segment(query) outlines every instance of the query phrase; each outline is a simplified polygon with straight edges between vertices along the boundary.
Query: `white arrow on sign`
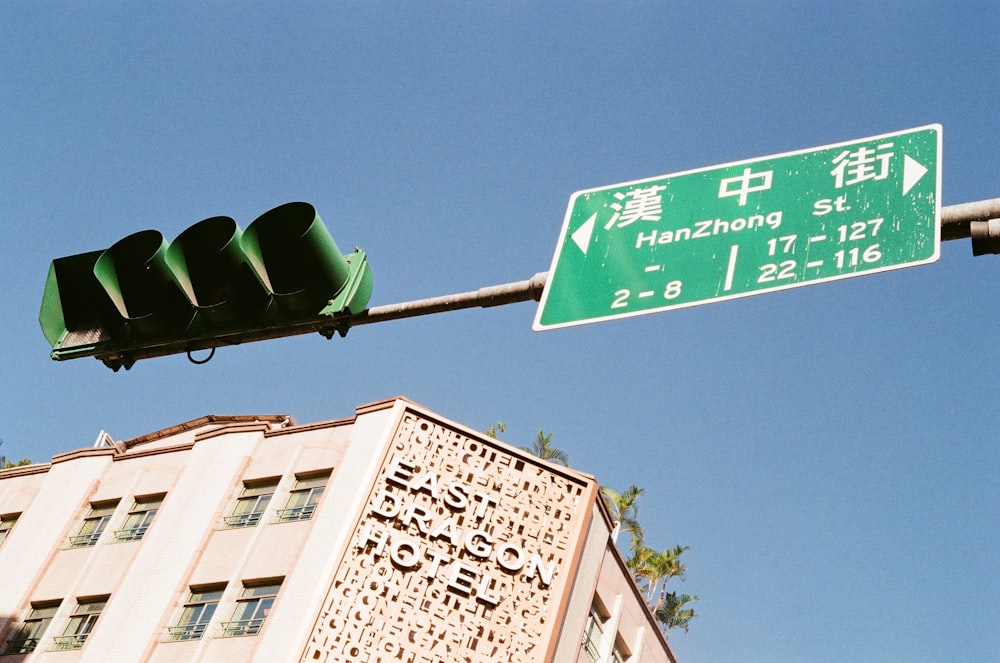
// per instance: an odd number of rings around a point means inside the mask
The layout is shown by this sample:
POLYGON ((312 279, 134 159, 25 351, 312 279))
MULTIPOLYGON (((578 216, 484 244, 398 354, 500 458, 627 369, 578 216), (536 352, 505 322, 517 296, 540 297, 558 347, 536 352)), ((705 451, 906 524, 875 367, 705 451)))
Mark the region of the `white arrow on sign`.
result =
POLYGON ((904 154, 903 195, 906 195, 917 182, 928 172, 927 168, 907 155, 904 154))
POLYGON ((572 233, 571 238, 586 256, 594 226, 596 221, 597 213, 595 212, 582 226, 572 233))

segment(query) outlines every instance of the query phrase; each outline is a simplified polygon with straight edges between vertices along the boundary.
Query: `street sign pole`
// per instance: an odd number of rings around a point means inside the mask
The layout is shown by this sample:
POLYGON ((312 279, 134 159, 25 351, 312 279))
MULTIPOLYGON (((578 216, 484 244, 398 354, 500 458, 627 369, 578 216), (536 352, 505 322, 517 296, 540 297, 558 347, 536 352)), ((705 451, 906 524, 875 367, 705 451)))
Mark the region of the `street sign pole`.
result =
POLYGON ((572 196, 534 324, 538 331, 696 305, 932 262, 939 258, 940 233, 941 126, 932 125, 906 131, 577 192, 572 196))

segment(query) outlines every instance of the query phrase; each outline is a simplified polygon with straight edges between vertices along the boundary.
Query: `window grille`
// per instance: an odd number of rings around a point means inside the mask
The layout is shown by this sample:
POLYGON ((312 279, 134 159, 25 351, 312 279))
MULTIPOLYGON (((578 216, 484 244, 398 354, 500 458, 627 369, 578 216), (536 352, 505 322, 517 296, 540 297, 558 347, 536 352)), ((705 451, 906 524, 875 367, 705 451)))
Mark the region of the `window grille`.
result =
POLYGON ((277 583, 245 586, 241 597, 237 602, 237 606, 231 621, 222 623, 224 636, 229 637, 256 635, 260 630, 266 618, 272 607, 281 583, 277 583))
POLYGON ((96 545, 108 522, 111 518, 118 504, 118 500, 97 504, 91 504, 90 509, 77 535, 70 537, 70 546, 75 547, 87 547, 96 545))
POLYGON ((252 527, 257 525, 268 506, 278 483, 278 479, 274 479, 259 483, 245 484, 232 513, 225 517, 225 523, 230 528, 252 527))
POLYGON ((226 585, 219 585, 205 588, 192 589, 187 602, 184 607, 177 625, 167 628, 173 640, 186 640, 201 639, 213 617, 226 585))
POLYGON ((60 601, 35 604, 21 625, 7 642, 3 651, 3 655, 29 654, 34 651, 49 625, 59 606, 60 601))
POLYGON ((76 607, 62 636, 55 637, 56 650, 69 650, 82 648, 96 624, 98 619, 106 604, 109 596, 87 599, 79 599, 76 607))
POLYGON ((286 522, 310 519, 319 503, 329 478, 329 473, 323 475, 297 479, 296 483, 291 492, 286 507, 278 512, 279 522, 286 522))
POLYGON ((606 623, 610 615, 604 607, 599 598, 595 596, 585 628, 582 646, 590 661, 597 661, 600 655, 600 648, 603 635, 604 624, 606 623))
POLYGON ((122 529, 114 533, 119 541, 134 541, 142 539, 161 505, 165 495, 136 498, 135 504, 129 514, 122 529))

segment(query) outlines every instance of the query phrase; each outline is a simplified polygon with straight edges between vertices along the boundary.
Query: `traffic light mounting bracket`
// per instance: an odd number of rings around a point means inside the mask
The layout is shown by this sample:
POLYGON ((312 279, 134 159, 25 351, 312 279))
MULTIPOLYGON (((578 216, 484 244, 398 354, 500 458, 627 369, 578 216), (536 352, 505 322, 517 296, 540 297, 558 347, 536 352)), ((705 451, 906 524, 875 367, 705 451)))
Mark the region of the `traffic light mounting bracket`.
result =
MULTIPOLYGON (((92 346, 86 350, 73 349, 71 355, 61 357, 58 350, 52 353, 53 359, 65 359, 92 355, 114 371, 121 368, 130 369, 137 360, 183 353, 190 354, 197 351, 239 345, 245 343, 313 332, 317 331, 329 339, 335 331, 345 336, 350 326, 351 311, 361 299, 366 303, 371 289, 371 273, 365 252, 358 249, 345 257, 349 267, 349 276, 344 286, 316 316, 291 322, 282 322, 229 332, 217 332, 194 336, 179 340, 168 340, 149 342, 134 346, 102 350, 92 346)), ((197 364, 206 363, 211 356, 203 360, 191 361, 197 364)))

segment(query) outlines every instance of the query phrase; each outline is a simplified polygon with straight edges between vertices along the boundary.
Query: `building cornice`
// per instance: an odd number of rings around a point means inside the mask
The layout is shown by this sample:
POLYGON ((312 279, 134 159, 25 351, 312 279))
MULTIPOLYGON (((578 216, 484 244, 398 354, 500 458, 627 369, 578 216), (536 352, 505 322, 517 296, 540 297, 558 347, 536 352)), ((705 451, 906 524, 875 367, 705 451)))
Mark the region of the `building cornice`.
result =
MULTIPOLYGON (((291 415, 208 415, 124 441, 126 449, 139 445, 183 433, 214 424, 219 425, 219 429, 232 431, 229 425, 253 423, 266 424, 283 424, 294 421, 291 415)), ((215 431, 197 434, 197 438, 207 436, 215 431)))

